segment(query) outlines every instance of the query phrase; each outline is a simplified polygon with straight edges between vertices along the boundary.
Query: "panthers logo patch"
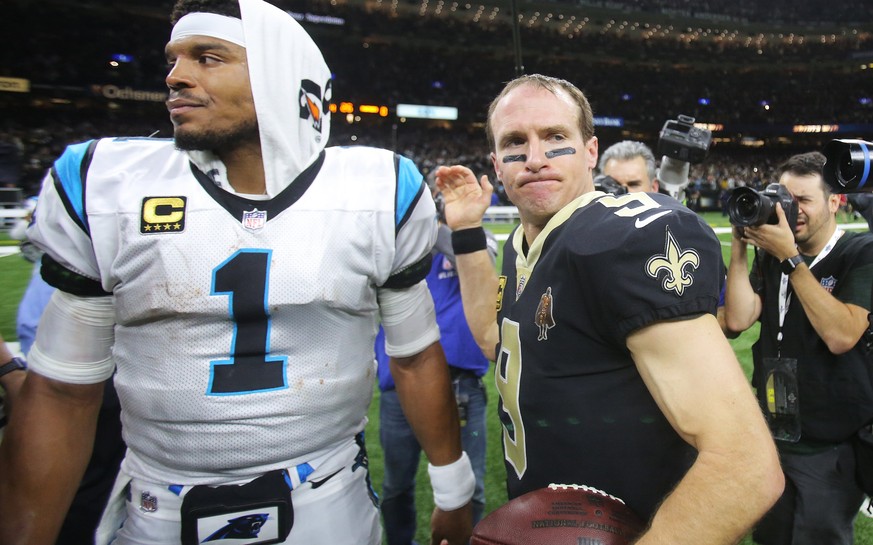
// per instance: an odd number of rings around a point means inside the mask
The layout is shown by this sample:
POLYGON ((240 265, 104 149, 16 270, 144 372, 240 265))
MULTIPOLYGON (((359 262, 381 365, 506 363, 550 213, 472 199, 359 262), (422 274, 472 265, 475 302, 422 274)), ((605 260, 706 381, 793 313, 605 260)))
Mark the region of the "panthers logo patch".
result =
POLYGON ((265 513, 256 513, 235 518, 228 520, 228 524, 218 530, 202 541, 205 542, 228 539, 248 539, 257 538, 263 526, 270 516, 265 513))
POLYGON ((299 92, 299 105, 300 119, 309 120, 313 128, 320 133, 322 132, 323 120, 325 115, 328 115, 328 109, 331 98, 332 81, 328 80, 323 89, 319 84, 307 79, 301 80, 301 86, 299 92))

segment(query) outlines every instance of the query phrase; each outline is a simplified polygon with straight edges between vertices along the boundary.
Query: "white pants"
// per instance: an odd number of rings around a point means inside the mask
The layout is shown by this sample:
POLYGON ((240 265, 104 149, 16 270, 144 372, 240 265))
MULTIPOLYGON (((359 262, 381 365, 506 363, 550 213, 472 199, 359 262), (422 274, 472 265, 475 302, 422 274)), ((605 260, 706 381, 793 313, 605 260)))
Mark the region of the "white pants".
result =
MULTIPOLYGON (((294 487, 291 493, 294 515, 293 526, 288 537, 283 543, 289 545, 381 545, 381 529, 378 509, 372 498, 366 466, 354 467, 359 448, 352 443, 341 448, 341 464, 327 463, 310 475, 304 483, 294 487)), ((179 545, 181 532, 180 509, 183 498, 170 491, 167 486, 148 483, 120 474, 115 490, 123 499, 126 483, 130 483, 130 499, 116 505, 124 522, 110 540, 101 539, 101 529, 106 534, 104 527, 111 525, 118 528, 119 522, 111 523, 113 497, 98 535, 97 543, 110 543, 114 545, 179 545), (142 509, 143 498, 147 498, 147 510, 142 509)), ((232 543, 236 545, 245 545, 258 539, 223 539, 208 542, 211 544, 232 543)))

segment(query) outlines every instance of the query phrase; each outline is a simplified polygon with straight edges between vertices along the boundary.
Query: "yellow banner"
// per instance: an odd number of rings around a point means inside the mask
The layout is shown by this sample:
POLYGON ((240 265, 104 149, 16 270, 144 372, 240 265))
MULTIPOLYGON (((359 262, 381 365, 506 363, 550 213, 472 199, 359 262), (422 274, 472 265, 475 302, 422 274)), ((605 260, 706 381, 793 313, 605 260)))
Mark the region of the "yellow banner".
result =
POLYGON ((30 92, 30 82, 26 79, 18 78, 0 77, 0 92, 16 92, 25 93, 30 92))

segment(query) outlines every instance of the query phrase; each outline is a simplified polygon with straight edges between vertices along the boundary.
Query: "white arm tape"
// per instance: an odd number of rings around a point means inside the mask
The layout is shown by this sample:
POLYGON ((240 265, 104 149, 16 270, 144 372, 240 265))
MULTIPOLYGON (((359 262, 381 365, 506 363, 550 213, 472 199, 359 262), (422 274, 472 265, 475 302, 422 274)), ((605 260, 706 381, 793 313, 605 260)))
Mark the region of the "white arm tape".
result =
POLYGON ((462 452, 461 457, 453 463, 443 466, 434 466, 428 463, 428 471, 433 491, 435 505, 443 511, 451 511, 466 505, 472 498, 476 483, 470 460, 466 452, 462 452))
POLYGON ((35 341, 28 356, 28 368, 48 378, 75 384, 89 384, 101 382, 112 376, 114 365, 111 353, 114 342, 114 328, 115 322, 114 301, 113 297, 79 297, 57 290, 53 294, 41 318, 35 341))
POLYGON ((385 348, 388 355, 394 357, 407 357, 421 352, 440 338, 433 301, 425 280, 421 282, 409 288, 400 290, 380 289, 378 294, 382 323, 385 333, 386 344, 385 348))

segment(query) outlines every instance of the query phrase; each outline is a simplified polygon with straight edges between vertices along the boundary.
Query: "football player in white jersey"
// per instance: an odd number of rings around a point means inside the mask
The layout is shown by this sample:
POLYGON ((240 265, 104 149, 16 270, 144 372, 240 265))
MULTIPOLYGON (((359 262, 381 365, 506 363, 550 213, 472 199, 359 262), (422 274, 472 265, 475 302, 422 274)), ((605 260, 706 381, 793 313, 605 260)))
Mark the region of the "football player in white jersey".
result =
POLYGON ((428 456, 436 506, 431 525, 435 543, 465 544, 471 532, 469 501, 476 481, 460 445, 458 417, 425 278, 437 226, 434 205, 420 174, 409 159, 375 148, 324 148, 329 132, 330 73, 316 45, 290 15, 261 0, 180 0, 174 8, 172 36, 167 46, 169 106, 174 140, 107 138, 69 146, 46 177, 30 238, 46 252, 42 275, 58 289, 45 312, 30 357, 30 368, 0 450, 0 541, 4 544, 52 544, 90 453, 103 384, 114 372, 128 451, 96 537, 96 543, 167 545, 206 542, 374 545, 381 542, 378 509, 369 482, 363 432, 375 378, 373 343, 381 319, 403 408, 428 456))

